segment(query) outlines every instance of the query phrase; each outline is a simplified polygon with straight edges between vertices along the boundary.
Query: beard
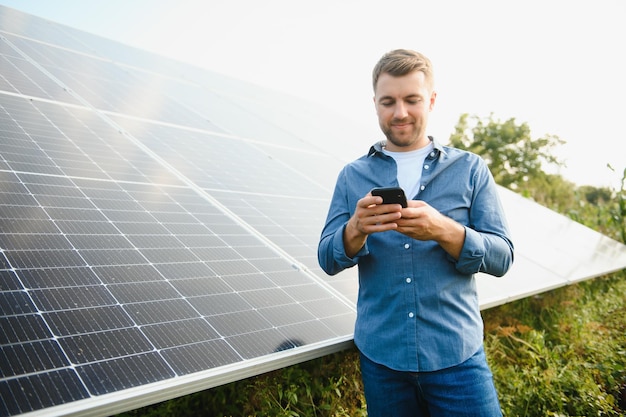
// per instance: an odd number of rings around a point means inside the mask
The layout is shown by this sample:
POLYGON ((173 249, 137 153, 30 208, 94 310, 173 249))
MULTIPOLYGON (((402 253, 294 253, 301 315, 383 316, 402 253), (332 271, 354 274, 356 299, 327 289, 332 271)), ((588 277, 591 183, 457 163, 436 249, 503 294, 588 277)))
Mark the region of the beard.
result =
POLYGON ((424 127, 413 120, 402 120, 394 119, 388 124, 380 123, 380 128, 390 143, 399 148, 411 147, 422 141, 426 136, 424 127), (410 123, 411 128, 400 132, 396 131, 394 132, 393 126, 400 123, 403 124, 410 123))

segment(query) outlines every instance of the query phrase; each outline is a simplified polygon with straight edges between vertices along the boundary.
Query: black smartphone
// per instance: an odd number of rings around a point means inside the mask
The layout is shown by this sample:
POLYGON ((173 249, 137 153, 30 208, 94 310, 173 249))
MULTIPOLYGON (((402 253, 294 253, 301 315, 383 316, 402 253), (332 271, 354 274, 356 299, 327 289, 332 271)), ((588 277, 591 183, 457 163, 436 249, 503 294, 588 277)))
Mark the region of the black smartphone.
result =
POLYGON ((403 208, 407 208, 407 200, 404 192, 402 188, 398 187, 385 187, 381 188, 375 188, 370 191, 373 196, 381 196, 383 199, 383 204, 400 204, 403 208))

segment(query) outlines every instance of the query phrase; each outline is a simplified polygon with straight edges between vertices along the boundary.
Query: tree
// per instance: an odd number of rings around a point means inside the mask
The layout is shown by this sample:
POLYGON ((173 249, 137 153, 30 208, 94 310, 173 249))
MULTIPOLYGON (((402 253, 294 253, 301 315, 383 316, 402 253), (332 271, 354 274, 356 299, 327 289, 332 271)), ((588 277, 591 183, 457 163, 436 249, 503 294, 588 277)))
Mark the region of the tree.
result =
POLYGON ((577 210, 579 203, 579 196, 577 195, 575 183, 565 180, 562 176, 554 174, 548 174, 541 172, 534 176, 530 176, 516 191, 527 198, 531 198, 536 202, 555 211, 562 213, 566 213, 572 217, 572 210, 577 210))
POLYGON ((503 186, 516 191, 520 190, 529 179, 541 177, 545 173, 542 169, 542 163, 550 164, 563 167, 563 163, 550 153, 552 149, 565 142, 555 135, 546 135, 537 139, 532 139, 528 123, 517 124, 513 117, 504 122, 494 119, 492 114, 486 119, 462 113, 450 139, 450 144, 455 147, 468 150, 480 155, 485 159, 497 183, 503 186))

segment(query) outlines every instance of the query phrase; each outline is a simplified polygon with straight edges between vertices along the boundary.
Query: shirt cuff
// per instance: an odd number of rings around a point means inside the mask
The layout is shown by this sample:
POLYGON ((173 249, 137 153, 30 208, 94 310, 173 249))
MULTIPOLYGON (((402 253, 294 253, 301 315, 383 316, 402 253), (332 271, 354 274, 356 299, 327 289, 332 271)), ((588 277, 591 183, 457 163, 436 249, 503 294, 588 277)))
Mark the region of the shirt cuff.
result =
POLYGON ((333 237, 333 246, 334 256, 335 262, 339 265, 344 268, 348 268, 353 266, 357 264, 360 257, 365 256, 369 254, 369 250, 367 246, 367 241, 361 249, 357 253, 353 258, 348 257, 346 254, 343 238, 344 233, 346 225, 338 230, 333 237))
POLYGON ((474 274, 479 272, 483 263, 486 250, 482 237, 480 233, 468 227, 465 227, 466 230, 465 239, 459 258, 456 264, 456 269, 463 273, 474 274))

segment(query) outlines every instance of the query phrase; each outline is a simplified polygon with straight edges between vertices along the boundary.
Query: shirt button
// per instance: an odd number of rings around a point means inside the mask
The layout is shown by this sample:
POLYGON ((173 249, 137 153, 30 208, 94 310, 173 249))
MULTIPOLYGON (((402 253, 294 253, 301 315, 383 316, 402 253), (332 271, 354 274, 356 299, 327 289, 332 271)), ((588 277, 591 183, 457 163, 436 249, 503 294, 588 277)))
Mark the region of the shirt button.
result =
POLYGON ((430 153, 430 156, 433 157, 435 156, 435 152, 434 151, 430 153))
POLYGON ((422 184, 420 187, 420 191, 421 189, 423 191, 425 188, 424 184, 423 186, 422 184))
POLYGON ((411 283, 412 279, 409 277, 407 278, 406 279, 406 283, 411 283))
POLYGON ((407 243, 405 243, 404 246, 405 249, 409 249, 410 247, 411 246, 407 243))
POLYGON ((424 169, 428 170, 429 169, 429 165, 424 165, 424 169))
POLYGON ((409 318, 413 318, 414 317, 414 313, 412 312, 411 312, 408 314, 409 318))

